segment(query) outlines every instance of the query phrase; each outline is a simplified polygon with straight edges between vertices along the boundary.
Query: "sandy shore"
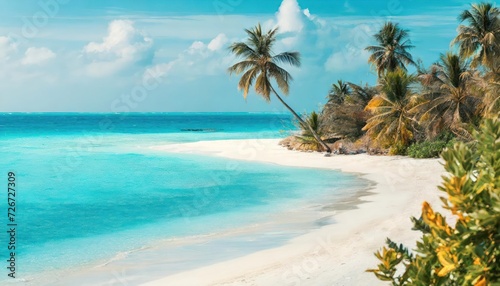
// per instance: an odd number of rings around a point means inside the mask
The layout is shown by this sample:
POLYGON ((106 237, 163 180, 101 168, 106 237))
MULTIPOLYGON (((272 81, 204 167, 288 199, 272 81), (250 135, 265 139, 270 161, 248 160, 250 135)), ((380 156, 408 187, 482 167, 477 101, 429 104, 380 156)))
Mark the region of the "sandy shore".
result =
POLYGON ((283 165, 333 169, 348 172, 360 173, 363 177, 376 183, 371 191, 371 195, 362 198, 363 202, 354 209, 341 212, 335 215, 335 223, 295 238, 283 246, 250 254, 246 256, 169 276, 143 285, 158 285, 323 285, 386 285, 374 278, 373 274, 364 272, 368 268, 374 267, 378 262, 372 253, 383 245, 386 237, 413 246, 419 233, 411 231, 410 216, 420 214, 421 203, 426 200, 436 207, 440 205, 438 188, 444 170, 438 159, 417 160, 401 157, 390 157, 362 155, 325 157, 318 153, 305 153, 286 150, 277 144, 279 140, 272 139, 234 140, 200 142, 159 146, 153 148, 170 152, 191 153, 218 156, 235 159, 266 162, 283 165))

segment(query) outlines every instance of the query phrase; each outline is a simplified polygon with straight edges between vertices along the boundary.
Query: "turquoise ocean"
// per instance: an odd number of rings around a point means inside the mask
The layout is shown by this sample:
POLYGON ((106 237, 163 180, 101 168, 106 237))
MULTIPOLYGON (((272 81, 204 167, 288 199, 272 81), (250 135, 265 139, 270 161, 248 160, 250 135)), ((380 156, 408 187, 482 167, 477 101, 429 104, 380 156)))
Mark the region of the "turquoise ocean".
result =
MULTIPOLYGON (((255 250, 277 246, 308 228, 321 227, 317 221, 302 225, 282 227, 280 231, 246 235, 244 240, 222 238, 224 233, 262 225, 282 213, 321 204, 326 197, 334 199, 347 196, 353 190, 365 187, 366 183, 353 175, 327 170, 289 167, 190 154, 168 153, 149 148, 153 146, 207 140, 266 138, 283 138, 297 129, 289 115, 261 113, 170 113, 116 114, 42 113, 0 113, 0 180, 3 186, 0 213, 3 229, 0 244, 3 273, 0 284, 56 285, 56 280, 36 280, 49 272, 52 278, 121 259, 121 257, 169 241, 187 241, 205 237, 202 244, 184 244, 180 247, 171 247, 170 256, 156 258, 170 261, 169 271, 173 273, 221 260, 233 258, 255 250), (7 277, 8 242, 7 227, 7 172, 14 172, 16 177, 16 281, 7 277)), ((158 269, 158 275, 165 274, 165 270, 158 269)))

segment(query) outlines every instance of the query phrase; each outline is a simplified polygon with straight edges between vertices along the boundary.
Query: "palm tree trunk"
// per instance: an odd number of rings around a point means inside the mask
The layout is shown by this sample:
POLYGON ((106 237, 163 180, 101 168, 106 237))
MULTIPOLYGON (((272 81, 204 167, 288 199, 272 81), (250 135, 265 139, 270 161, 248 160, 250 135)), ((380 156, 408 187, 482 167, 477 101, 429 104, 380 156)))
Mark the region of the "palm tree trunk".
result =
POLYGON ((278 94, 272 86, 271 87, 272 91, 279 100, 295 117, 300 123, 301 125, 306 127, 311 133, 317 142, 323 147, 325 151, 329 154, 331 153, 331 149, 330 148, 318 135, 311 126, 307 123, 289 106, 278 94))

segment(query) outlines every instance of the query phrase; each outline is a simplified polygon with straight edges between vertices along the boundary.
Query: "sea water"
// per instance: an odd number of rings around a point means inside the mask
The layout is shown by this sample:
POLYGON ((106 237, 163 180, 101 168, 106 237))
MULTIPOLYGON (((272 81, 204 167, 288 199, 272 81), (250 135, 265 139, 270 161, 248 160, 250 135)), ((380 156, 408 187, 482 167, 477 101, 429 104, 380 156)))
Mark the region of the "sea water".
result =
MULTIPOLYGON (((189 154, 177 154, 155 151, 148 147, 164 144, 205 140, 258 138, 280 138, 295 131, 295 126, 290 116, 282 114, 213 113, 207 114, 176 113, 140 114, 43 114, 0 114, 0 180, 4 180, 1 203, 3 234, 1 238, 1 260, 7 266, 8 253, 7 218, 7 172, 14 172, 16 177, 16 275, 18 279, 33 279, 42 273, 88 266, 117 258, 117 254, 140 249, 159 241, 216 234, 263 222, 271 215, 296 207, 299 202, 310 201, 328 194, 340 194, 359 183, 354 176, 326 170, 287 167, 189 154)), ((6 268, 2 264, 3 274, 0 281, 8 282, 6 268)), ((273 246, 272 242, 261 245, 273 246)))

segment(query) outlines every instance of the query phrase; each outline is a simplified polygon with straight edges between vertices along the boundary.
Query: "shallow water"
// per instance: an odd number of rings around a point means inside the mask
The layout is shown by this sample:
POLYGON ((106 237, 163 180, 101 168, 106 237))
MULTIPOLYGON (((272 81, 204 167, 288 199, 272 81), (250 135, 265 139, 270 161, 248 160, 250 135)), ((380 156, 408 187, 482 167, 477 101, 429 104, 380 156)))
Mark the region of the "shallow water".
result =
MULTIPOLYGON (((251 235, 226 236, 221 240, 218 235, 253 226, 261 230, 272 218, 296 208, 305 212, 321 198, 345 196, 347 191, 364 185, 355 176, 327 170, 296 168, 185 154, 171 154, 150 150, 149 146, 173 142, 189 142, 201 140, 252 138, 278 138, 294 129, 288 115, 264 114, 139 114, 135 115, 105 114, 0 114, 0 174, 7 182, 7 172, 12 171, 16 173, 17 278, 31 280, 36 286, 39 275, 96 266, 103 263, 117 265, 139 252, 132 251, 153 246, 165 241, 181 241, 185 238, 203 237, 201 245, 189 244, 179 247, 169 246, 174 254, 185 253, 184 260, 167 259, 170 271, 175 272, 259 249, 275 246, 298 233, 285 226, 274 235, 254 230, 251 235), (209 259, 214 254, 206 251, 217 246, 222 247, 217 258, 209 259), (103 129, 104 121, 114 128, 103 129)), ((304 229, 315 226, 310 221, 297 219, 304 229)), ((8 274, 3 266, 2 282, 8 274)), ((1 245, 7 244, 3 235, 1 245)), ((3 214, 3 225, 8 224, 3 214)), ((2 259, 8 253, 4 249, 2 259)), ((158 256, 155 263, 163 260, 158 256)))

